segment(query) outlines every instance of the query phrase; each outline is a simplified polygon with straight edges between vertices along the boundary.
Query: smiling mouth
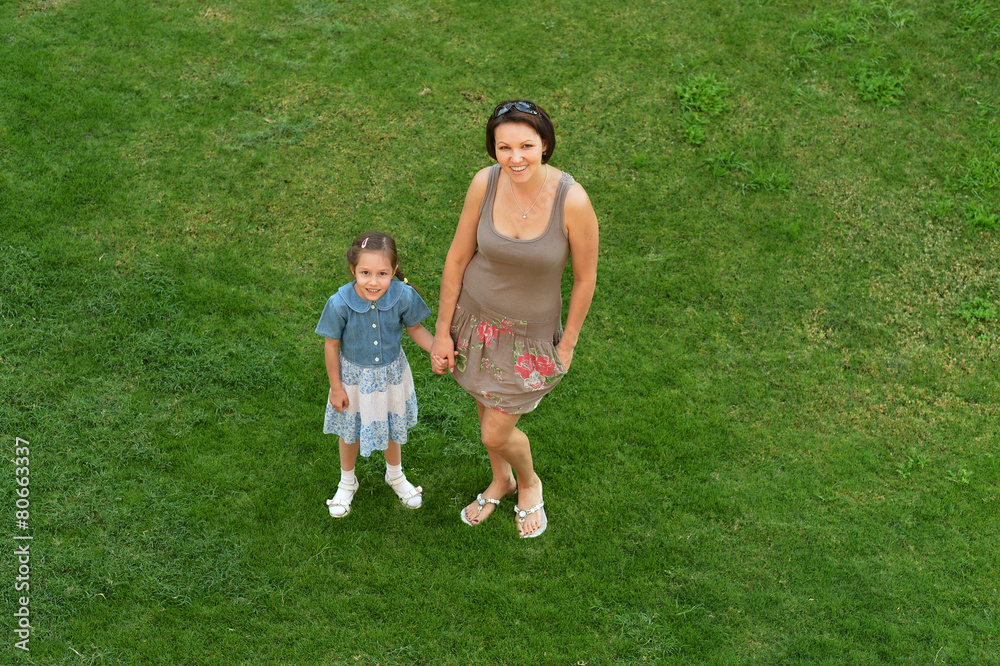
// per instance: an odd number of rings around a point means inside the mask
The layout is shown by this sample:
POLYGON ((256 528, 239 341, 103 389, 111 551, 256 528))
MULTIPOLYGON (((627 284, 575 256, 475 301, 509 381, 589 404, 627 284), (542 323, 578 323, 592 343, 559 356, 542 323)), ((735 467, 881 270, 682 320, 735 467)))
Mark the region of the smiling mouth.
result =
POLYGON ((527 169, 527 165, 523 165, 525 166, 514 167, 516 166, 511 166, 510 168, 513 172, 518 173, 520 173, 527 169))

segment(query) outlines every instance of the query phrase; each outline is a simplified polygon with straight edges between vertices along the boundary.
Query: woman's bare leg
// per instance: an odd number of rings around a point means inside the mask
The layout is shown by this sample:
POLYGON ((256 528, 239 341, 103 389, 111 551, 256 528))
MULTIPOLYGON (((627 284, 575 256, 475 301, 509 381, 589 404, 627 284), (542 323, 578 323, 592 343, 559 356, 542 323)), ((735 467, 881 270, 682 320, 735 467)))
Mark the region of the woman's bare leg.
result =
MULTIPOLYGON (((492 482, 482 494, 484 498, 499 499, 516 490, 517 486, 510 464, 505 461, 502 456, 487 447, 492 473, 492 482)), ((479 507, 478 501, 473 501, 465 509, 465 517, 474 525, 479 523, 489 517, 497 506, 488 502, 483 507, 479 507)), ((478 415, 481 426, 484 414, 487 411, 483 405, 477 401, 478 415)))
MULTIPOLYGON (((516 475, 516 486, 518 493, 518 504, 521 509, 529 509, 542 501, 542 483, 534 471, 529 439, 525 434, 516 427, 519 417, 494 410, 486 409, 480 406, 481 438, 489 453, 494 473, 494 480, 489 489, 496 491, 502 489, 508 492, 512 489, 509 485, 511 467, 516 475), (501 473, 499 479, 497 474, 498 468, 501 473), (494 464, 495 457, 500 460, 494 464)), ((533 533, 542 525, 541 513, 537 512, 526 516, 524 523, 518 523, 518 529, 522 536, 533 533)))

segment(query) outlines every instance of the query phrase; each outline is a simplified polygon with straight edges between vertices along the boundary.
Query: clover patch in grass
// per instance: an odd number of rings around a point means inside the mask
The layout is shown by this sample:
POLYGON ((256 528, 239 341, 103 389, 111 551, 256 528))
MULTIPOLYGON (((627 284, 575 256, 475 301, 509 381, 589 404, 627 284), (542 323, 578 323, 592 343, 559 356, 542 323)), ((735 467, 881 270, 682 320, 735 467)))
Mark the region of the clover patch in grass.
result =
POLYGON ((905 95, 905 84, 909 75, 909 70, 895 70, 884 67, 877 62, 864 62, 855 72, 852 77, 852 81, 861 100, 868 102, 873 102, 881 106, 888 106, 900 104, 905 95))
POLYGON ((729 100, 730 89, 709 72, 690 75, 685 82, 674 87, 683 112, 682 125, 686 141, 695 145, 702 145, 707 138, 704 126, 708 124, 708 119, 719 116, 728 111, 731 107, 729 100))
POLYGON ((977 323, 996 320, 1000 314, 1000 306, 993 302, 983 297, 974 297, 961 305, 954 313, 971 326, 977 323))
POLYGON ((713 117, 718 116, 730 109, 728 97, 730 91, 728 87, 719 81, 712 73, 693 74, 683 83, 676 86, 675 90, 683 110, 689 113, 698 113, 713 117))
POLYGON ((966 225, 969 230, 980 230, 995 231, 1000 225, 1000 211, 989 208, 986 204, 980 203, 974 203, 967 206, 965 213, 965 217, 966 225))

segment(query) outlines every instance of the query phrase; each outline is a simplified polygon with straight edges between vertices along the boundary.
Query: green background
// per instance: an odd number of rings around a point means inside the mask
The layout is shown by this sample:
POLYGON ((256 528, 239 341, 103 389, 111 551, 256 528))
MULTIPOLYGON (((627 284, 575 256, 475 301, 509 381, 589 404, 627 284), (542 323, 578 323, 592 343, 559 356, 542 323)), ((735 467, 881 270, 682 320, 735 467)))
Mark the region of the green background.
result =
POLYGON ((0 428, 9 463, 0 475, 8 528, 0 557, 5 663, 637 664, 643 663, 998 664, 998 265, 1000 11, 991 1, 781 1, 464 2, 16 0, 0 6, 0 428), (495 102, 512 97, 532 98, 553 115, 558 139, 553 162, 587 188, 602 227, 598 290, 568 377, 522 425, 531 438, 550 523, 542 539, 518 540, 509 500, 486 524, 470 530, 457 514, 490 479, 471 400, 407 341, 422 412, 403 457, 408 476, 425 488, 423 508, 408 512, 383 483, 380 456, 359 463, 361 486, 350 518, 333 522, 323 503, 337 485, 337 448, 321 431, 326 380, 316 322, 326 298, 350 277, 342 257, 355 234, 374 227, 397 237, 403 269, 435 310, 441 268, 471 175, 487 164, 482 127, 495 102), (31 652, 14 648, 15 576, 15 436, 30 441, 31 652))

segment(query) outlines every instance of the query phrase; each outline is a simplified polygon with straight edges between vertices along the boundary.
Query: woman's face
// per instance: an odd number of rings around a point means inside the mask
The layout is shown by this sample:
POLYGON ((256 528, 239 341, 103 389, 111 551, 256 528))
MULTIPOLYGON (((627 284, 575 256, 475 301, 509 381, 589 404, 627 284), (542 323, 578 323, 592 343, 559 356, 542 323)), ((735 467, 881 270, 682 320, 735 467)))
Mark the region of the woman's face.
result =
POLYGON ((503 170, 514 180, 520 182, 526 182, 543 167, 542 160, 542 154, 546 148, 538 133, 528 124, 516 122, 507 122, 497 126, 494 131, 496 158, 503 170))

